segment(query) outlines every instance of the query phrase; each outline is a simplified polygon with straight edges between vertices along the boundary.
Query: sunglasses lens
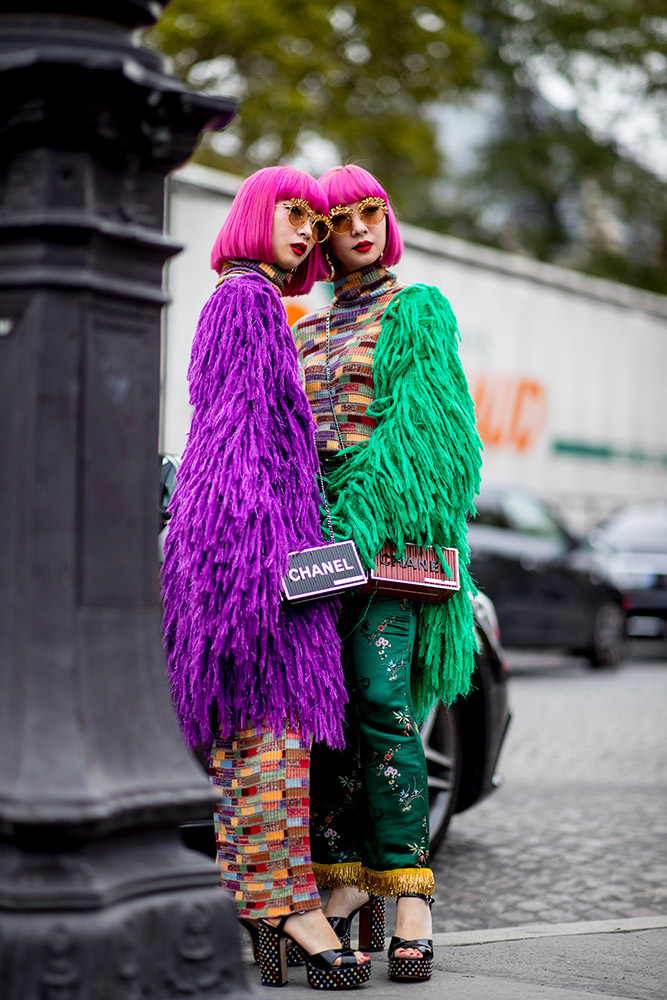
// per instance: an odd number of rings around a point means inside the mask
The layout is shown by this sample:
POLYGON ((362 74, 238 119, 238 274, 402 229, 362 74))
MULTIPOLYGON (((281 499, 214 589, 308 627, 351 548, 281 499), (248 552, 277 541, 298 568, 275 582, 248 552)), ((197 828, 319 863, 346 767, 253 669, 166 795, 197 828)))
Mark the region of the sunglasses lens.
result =
POLYGON ((289 212, 288 219, 293 228, 298 228, 304 224, 307 218, 307 212, 302 206, 296 205, 292 205, 289 212))
POLYGON ((320 243, 327 239, 329 232, 328 225, 324 219, 314 219, 311 227, 314 239, 318 243, 320 243))
POLYGON ((380 224, 385 215, 383 206, 379 205, 368 205, 360 210, 360 216, 365 225, 373 227, 380 224))
POLYGON ((330 218, 330 225, 332 232, 339 235, 347 232, 351 229, 352 221, 351 216, 347 213, 338 213, 330 218))

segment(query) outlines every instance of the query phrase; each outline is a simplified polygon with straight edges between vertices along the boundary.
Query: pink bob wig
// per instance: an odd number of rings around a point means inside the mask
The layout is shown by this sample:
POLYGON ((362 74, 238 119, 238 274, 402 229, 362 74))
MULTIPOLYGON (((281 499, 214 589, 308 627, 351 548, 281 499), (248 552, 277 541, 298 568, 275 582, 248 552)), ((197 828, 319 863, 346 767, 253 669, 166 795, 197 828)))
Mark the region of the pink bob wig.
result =
MULTIPOLYGON (((328 210, 327 200, 322 188, 312 176, 288 166, 275 166, 261 169, 246 179, 238 191, 217 237, 211 253, 211 268, 219 273, 224 262, 232 259, 245 258, 270 263, 274 261, 272 246, 272 229, 275 204, 282 199, 303 198, 317 212, 326 214, 328 210)), ((300 295, 310 291, 322 266, 315 247, 303 263, 299 265, 285 286, 284 295, 300 295)))
MULTIPOLYGON (((358 165, 352 164, 331 168, 318 179, 327 197, 328 210, 338 205, 350 205, 370 196, 382 197, 388 206, 386 244, 381 263, 388 268, 394 265, 402 258, 403 244, 397 220, 386 192, 372 174, 358 165)), ((329 247, 329 256, 333 255, 329 243, 324 243, 323 248, 329 247)), ((317 277, 321 280, 324 276, 321 271, 317 277)), ((316 252, 321 249, 318 245, 316 252)))

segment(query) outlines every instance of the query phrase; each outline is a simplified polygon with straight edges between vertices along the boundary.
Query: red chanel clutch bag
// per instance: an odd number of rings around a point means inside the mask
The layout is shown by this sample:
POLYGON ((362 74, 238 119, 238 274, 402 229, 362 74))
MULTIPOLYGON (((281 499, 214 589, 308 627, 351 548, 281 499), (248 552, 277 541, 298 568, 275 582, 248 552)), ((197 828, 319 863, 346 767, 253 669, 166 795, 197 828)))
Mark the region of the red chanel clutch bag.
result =
POLYGON ((375 568, 370 572, 368 582, 359 589, 363 592, 375 592, 387 596, 411 598, 427 602, 442 603, 449 599, 453 593, 460 589, 458 558, 458 550, 453 548, 444 548, 445 567, 440 561, 434 548, 424 548, 411 544, 406 544, 403 560, 396 559, 396 547, 392 544, 387 542, 375 559, 375 568))

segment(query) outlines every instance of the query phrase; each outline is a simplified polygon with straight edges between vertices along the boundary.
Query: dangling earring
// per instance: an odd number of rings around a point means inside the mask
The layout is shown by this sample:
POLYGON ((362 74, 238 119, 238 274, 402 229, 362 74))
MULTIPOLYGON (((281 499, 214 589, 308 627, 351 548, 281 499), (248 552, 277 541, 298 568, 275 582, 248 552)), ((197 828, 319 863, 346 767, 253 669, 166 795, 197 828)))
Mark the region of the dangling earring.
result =
POLYGON ((329 270, 328 279, 329 281, 333 282, 335 277, 335 267, 330 257, 328 249, 324 251, 324 255, 327 266, 329 270))

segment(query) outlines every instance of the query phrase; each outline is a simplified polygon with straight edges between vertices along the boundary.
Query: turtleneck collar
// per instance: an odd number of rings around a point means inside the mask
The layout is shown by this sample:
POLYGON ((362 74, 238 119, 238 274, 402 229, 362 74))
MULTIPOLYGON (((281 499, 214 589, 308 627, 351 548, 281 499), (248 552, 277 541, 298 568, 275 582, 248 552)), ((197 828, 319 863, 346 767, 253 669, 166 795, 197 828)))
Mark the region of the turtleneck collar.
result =
POLYGON ((243 258, 245 259, 234 259, 224 262, 216 287, 222 283, 230 277, 250 273, 256 273, 268 279, 281 295, 290 276, 290 272, 285 271, 276 264, 243 258))
POLYGON ((341 305, 355 301, 365 297, 374 297, 381 294, 397 282, 397 277, 376 261, 348 274, 335 279, 333 285, 335 305, 341 305))

